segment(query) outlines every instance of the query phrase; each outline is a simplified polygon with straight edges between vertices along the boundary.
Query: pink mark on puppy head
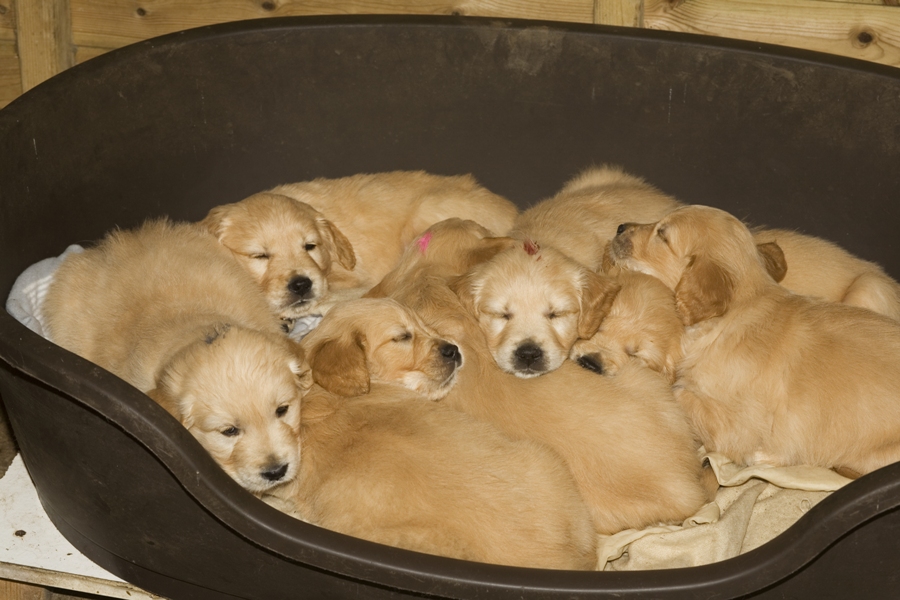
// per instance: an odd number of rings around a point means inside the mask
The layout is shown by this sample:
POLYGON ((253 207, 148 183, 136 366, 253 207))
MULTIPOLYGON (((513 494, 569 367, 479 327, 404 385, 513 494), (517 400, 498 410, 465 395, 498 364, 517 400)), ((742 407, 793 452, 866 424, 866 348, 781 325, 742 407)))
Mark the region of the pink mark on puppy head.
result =
POLYGON ((432 238, 432 232, 426 232, 416 242, 421 253, 424 254, 428 247, 432 238))
POLYGON ((533 256, 537 254, 540 250, 540 245, 532 240, 526 239, 524 242, 523 247, 525 251, 529 256, 533 256))

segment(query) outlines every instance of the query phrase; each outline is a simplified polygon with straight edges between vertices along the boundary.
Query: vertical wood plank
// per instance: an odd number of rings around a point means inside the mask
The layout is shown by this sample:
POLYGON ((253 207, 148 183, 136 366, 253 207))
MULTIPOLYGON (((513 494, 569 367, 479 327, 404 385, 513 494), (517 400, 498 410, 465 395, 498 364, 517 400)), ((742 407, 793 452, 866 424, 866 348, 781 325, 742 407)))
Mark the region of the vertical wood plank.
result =
POLYGON ((52 76, 74 65, 74 47, 72 41, 71 14, 69 0, 16 0, 15 11, 16 35, 23 91, 28 90, 52 76))
POLYGON ((0 599, 5 600, 46 600, 46 592, 43 587, 0 579, 0 599))
POLYGON ((643 0, 595 0, 594 4, 595 8, 595 23, 599 24, 620 26, 637 27, 643 27, 643 0))

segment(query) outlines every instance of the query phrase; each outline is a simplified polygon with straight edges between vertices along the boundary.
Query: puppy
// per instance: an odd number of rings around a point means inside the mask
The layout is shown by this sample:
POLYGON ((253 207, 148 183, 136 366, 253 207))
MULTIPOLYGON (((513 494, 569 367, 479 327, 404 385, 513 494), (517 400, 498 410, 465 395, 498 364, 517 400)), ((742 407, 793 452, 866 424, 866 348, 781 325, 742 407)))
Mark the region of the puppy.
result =
POLYGON ((618 225, 624 222, 648 222, 656 220, 681 205, 678 201, 660 191, 640 178, 627 173, 620 167, 608 165, 588 168, 571 180, 554 196, 544 200, 522 212, 517 218, 510 233, 512 237, 534 240, 543 247, 552 246, 594 271, 601 271, 605 246, 615 235, 618 225))
POLYGON ((299 476, 290 484, 274 489, 266 500, 283 511, 319 526, 368 540, 425 553, 487 563, 538 568, 583 570, 596 569, 596 539, 587 510, 566 466, 556 454, 533 442, 512 440, 491 427, 441 403, 428 402, 418 394, 398 386, 374 383, 365 395, 349 398, 333 395, 317 385, 303 400, 301 430, 301 466, 299 476))
POLYGON ((428 399, 436 400, 445 396, 453 385, 463 358, 455 344, 439 337, 410 310, 390 299, 358 299, 337 305, 301 343, 312 369, 314 381, 328 390, 343 396, 354 396, 366 393, 373 382, 396 384, 417 392, 428 399))
POLYGON ((514 204, 482 187, 470 176, 440 176, 418 171, 397 171, 285 184, 237 203, 214 207, 202 222, 254 275, 263 287, 275 312, 288 322, 307 316, 324 314, 338 302, 359 297, 390 271, 405 246, 433 223, 453 216, 472 219, 493 230, 504 232, 510 228, 518 211, 514 204), (285 202, 285 197, 296 201, 297 207, 285 202))
POLYGON ((475 267, 453 286, 465 305, 477 318, 486 337, 492 355, 500 368, 519 377, 534 377, 557 369, 567 357, 576 340, 589 338, 595 334, 620 287, 612 278, 592 271, 553 248, 542 248, 535 243, 527 241, 499 253, 490 260, 475 267))
POLYGON ((863 474, 900 459, 900 323, 873 311, 794 294, 776 284, 767 272, 750 231, 740 221, 723 210, 701 206, 679 208, 654 224, 622 226, 610 249, 616 265, 654 275, 675 292, 677 310, 687 328, 683 342, 684 356, 678 368, 677 397, 693 420, 707 449, 723 453, 741 464, 768 463, 778 465, 810 464, 863 474))
MULTIPOLYGON (((592 269, 601 272, 606 245, 615 236, 618 226, 623 223, 653 223, 684 204, 616 166, 590 167, 569 182, 556 194, 521 213, 510 234, 515 237, 534 240, 544 246, 552 246, 592 269)), ((900 284, 887 275, 879 266, 854 256, 831 242, 792 231, 758 228, 753 230, 755 239, 764 258, 774 258, 771 274, 785 287, 794 292, 870 309, 900 320, 900 284)))
POLYGON ((154 398, 186 427, 234 479, 251 492, 261 493, 294 478, 299 467, 296 440, 299 429, 299 403, 310 383, 309 370, 298 347, 282 335, 257 285, 216 240, 193 225, 156 221, 131 231, 115 231, 93 248, 65 259, 48 291, 44 308, 51 341, 105 368, 154 398))
POLYGON ((537 441, 557 452, 566 462, 589 509, 595 530, 601 535, 661 523, 680 523, 713 497, 716 484, 710 469, 703 469, 697 454, 698 447, 685 414, 674 400, 670 385, 661 376, 633 361, 615 377, 600 377, 567 360, 560 368, 541 377, 525 379, 503 372, 495 363, 479 323, 450 288, 455 279, 505 247, 508 242, 487 237, 476 225, 460 221, 448 221, 434 225, 404 253, 396 270, 369 294, 387 294, 414 309, 441 335, 456 340, 466 360, 456 382, 442 402, 498 428, 515 439, 537 441))
POLYGON ((681 357, 681 343, 684 332, 684 326, 676 310, 674 293, 659 280, 643 273, 616 270, 615 279, 621 287, 596 333, 591 338, 575 341, 569 357, 583 367, 600 374, 615 375, 631 360, 638 360, 646 366, 660 373, 670 382, 675 382, 676 366, 681 357))

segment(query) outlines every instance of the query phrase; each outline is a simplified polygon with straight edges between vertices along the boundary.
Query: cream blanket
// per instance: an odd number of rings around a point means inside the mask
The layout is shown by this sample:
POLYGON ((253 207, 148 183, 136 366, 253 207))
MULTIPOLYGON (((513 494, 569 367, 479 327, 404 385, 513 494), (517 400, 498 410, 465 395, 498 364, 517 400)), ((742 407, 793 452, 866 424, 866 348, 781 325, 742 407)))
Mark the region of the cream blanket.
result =
POLYGON ((829 469, 807 466, 787 467, 755 466, 742 469, 720 454, 706 454, 721 486, 714 502, 708 504, 680 526, 661 526, 625 531, 601 539, 598 564, 600 570, 615 571, 657 569, 698 566, 730 558, 759 547, 784 531, 821 500, 851 481, 829 469))

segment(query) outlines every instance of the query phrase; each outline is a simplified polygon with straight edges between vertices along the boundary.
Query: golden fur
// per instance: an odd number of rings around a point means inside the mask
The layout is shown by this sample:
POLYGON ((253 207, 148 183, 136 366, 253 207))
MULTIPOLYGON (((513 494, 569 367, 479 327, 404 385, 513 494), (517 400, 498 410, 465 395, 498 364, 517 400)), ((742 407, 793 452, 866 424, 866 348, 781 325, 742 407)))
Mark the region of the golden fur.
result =
POLYGON ((616 270, 615 279, 621 287, 598 330, 592 337, 576 341, 570 353, 570 358, 586 368, 605 375, 615 375, 629 362, 634 359, 665 376, 670 382, 674 382, 677 363, 681 356, 681 342, 685 327, 676 311, 674 293, 656 278, 642 273, 616 270))
MULTIPOLYGON (((570 181, 555 195, 522 212, 509 235, 522 238, 530 238, 545 246, 553 246, 592 269, 602 271, 606 244, 615 236, 619 224, 655 222, 684 204, 616 166, 590 167, 570 181)), ((769 265, 772 276, 790 291, 870 309, 900 320, 900 285, 875 264, 858 258, 831 242, 797 232, 780 229, 756 228, 754 237, 764 258, 775 258, 775 263, 769 265)))
POLYGON ((155 221, 133 231, 114 231, 95 247, 67 258, 56 273, 45 303, 49 337, 59 345, 103 367, 147 393, 183 423, 220 464, 226 472, 247 489, 258 493, 294 478, 298 467, 296 437, 298 433, 300 400, 309 383, 308 368, 297 346, 279 332, 278 326, 256 284, 211 236, 192 225, 155 221))
POLYGON ((368 394, 352 398, 336 396, 317 386, 303 399, 301 430, 302 447, 300 473, 293 483, 275 489, 268 501, 282 510, 318 526, 376 542, 426 553, 487 563, 539 568, 588 570, 596 568, 596 540, 586 508, 564 463, 557 455, 536 443, 509 439, 493 428, 439 403, 429 402, 414 392, 395 386, 373 384, 368 394))
POLYGON ((657 374, 633 361, 614 378, 601 377, 567 361, 557 370, 537 378, 523 379, 504 372, 495 364, 480 326, 448 286, 455 278, 509 244, 489 238, 489 232, 470 222, 452 220, 436 224, 424 236, 429 243, 410 246, 395 271, 369 294, 388 294, 418 311, 433 329, 458 342, 466 361, 444 403, 494 425, 514 438, 538 441, 559 453, 569 466, 592 517, 596 532, 604 534, 661 523, 680 523, 710 499, 716 484, 709 471, 701 467, 696 444, 685 414, 674 401, 670 385, 657 374))
POLYGON ((456 345, 438 337, 420 318, 407 308, 390 299, 357 299, 340 304, 327 314, 318 326, 304 338, 302 344, 312 369, 314 381, 331 392, 345 396, 353 396, 365 393, 373 382, 398 384, 415 391, 432 400, 441 399, 453 385, 462 358, 456 345))
POLYGON ((533 377, 555 370, 565 361, 576 340, 588 338, 594 335, 619 289, 619 284, 609 277, 595 273, 553 248, 542 248, 526 240, 502 251, 489 260, 476 266, 454 285, 454 289, 472 314, 477 318, 486 337, 492 355, 500 368, 521 377, 533 377))
POLYGON ((696 205, 677 209, 655 224, 626 226, 613 242, 610 251, 618 266, 654 275, 675 292, 677 309, 687 328, 683 343, 684 356, 678 368, 677 397, 692 418, 708 450, 719 451, 739 463, 808 464, 866 473, 900 459, 900 322, 871 311, 789 292, 770 277, 750 231, 737 219, 723 210, 696 205))
POLYGON ((405 246, 432 224, 450 217, 462 217, 472 219, 495 231, 504 232, 510 228, 518 211, 514 204, 479 185, 471 175, 441 176, 419 171, 397 171, 284 184, 236 203, 213 208, 203 222, 242 262, 265 288, 270 302, 279 315, 289 321, 309 315, 324 314, 338 302, 359 297, 390 271, 405 246), (285 205, 284 198, 293 199, 300 206, 285 205))

